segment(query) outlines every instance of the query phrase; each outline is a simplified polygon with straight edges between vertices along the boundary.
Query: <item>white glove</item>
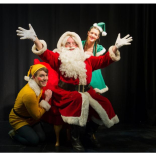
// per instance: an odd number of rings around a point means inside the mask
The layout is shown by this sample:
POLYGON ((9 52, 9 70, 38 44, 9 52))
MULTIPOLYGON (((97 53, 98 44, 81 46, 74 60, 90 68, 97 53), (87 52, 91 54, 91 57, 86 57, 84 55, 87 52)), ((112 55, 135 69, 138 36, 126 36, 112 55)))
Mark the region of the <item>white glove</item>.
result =
POLYGON ((128 37, 131 36, 129 34, 124 37, 125 38, 120 38, 120 34, 119 32, 115 45, 117 48, 118 49, 125 45, 129 45, 132 44, 128 42, 131 42, 133 40, 132 37, 128 37))
POLYGON ((30 23, 29 25, 29 30, 27 30, 21 27, 18 27, 19 30, 16 30, 17 34, 17 36, 21 36, 20 40, 21 39, 29 39, 33 41, 35 41, 35 40, 37 36, 32 26, 31 25, 30 23))

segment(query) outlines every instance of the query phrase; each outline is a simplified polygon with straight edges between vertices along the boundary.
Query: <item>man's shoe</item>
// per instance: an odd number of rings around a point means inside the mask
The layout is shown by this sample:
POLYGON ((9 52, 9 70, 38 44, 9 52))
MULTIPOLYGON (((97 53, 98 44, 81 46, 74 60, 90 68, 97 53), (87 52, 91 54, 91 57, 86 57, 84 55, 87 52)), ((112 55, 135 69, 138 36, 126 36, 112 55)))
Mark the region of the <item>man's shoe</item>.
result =
POLYGON ((99 142, 95 136, 94 134, 90 137, 91 143, 92 141, 93 146, 98 148, 101 147, 100 143, 99 142))
POLYGON ((100 143, 99 142, 95 136, 94 134, 87 134, 84 136, 83 143, 85 146, 85 147, 89 148, 90 147, 97 148, 101 147, 100 143))
POLYGON ((80 152, 84 152, 85 150, 79 139, 80 138, 77 138, 71 137, 71 141, 74 151, 80 152))
POLYGON ((13 136, 14 137, 16 133, 14 129, 10 130, 8 134, 9 134, 9 135, 13 140, 13 136))
POLYGON ((90 121, 88 122, 87 122, 85 134, 85 139, 86 137, 85 141, 88 145, 89 146, 96 147, 100 147, 100 144, 96 138, 95 135, 94 135, 97 130, 99 126, 99 125, 93 122, 94 121, 90 121))

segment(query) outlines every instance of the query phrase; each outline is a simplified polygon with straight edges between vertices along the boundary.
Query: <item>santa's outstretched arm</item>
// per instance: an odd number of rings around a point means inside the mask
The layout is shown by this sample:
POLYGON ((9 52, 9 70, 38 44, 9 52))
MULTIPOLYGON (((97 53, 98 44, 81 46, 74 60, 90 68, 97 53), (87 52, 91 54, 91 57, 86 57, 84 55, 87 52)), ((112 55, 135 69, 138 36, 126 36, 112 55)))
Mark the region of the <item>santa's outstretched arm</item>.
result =
POLYGON ((50 65, 53 69, 57 68, 58 62, 57 64, 58 60, 58 55, 57 55, 51 51, 47 49, 47 45, 45 41, 44 40, 40 40, 38 39, 36 34, 32 26, 31 25, 30 23, 29 26, 29 30, 27 30, 21 27, 18 27, 18 30, 16 30, 17 34, 17 36, 20 36, 20 39, 25 40, 23 39, 28 39, 33 41, 34 43, 33 47, 32 48, 32 52, 37 55, 45 62, 50 64, 50 65))
POLYGON ((107 66, 112 63, 120 60, 120 53, 118 49, 125 45, 129 45, 132 43, 129 43, 133 40, 131 36, 130 38, 130 35, 126 35, 125 37, 121 38, 120 39, 120 34, 118 34, 118 36, 116 40, 115 45, 111 46, 106 54, 102 56, 96 57, 92 57, 90 58, 92 66, 92 69, 95 70, 106 67, 107 66))

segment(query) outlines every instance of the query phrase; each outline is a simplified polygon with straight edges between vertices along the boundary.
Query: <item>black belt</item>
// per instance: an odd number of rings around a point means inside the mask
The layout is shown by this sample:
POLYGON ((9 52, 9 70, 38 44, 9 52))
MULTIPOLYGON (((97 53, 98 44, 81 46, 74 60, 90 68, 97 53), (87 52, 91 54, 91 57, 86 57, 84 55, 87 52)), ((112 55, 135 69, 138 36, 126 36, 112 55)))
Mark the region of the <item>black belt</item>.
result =
POLYGON ((31 118, 33 117, 29 117, 23 116, 17 113, 14 109, 13 107, 13 112, 18 116, 22 118, 29 119, 27 118, 31 118))
POLYGON ((89 84, 87 85, 75 85, 63 82, 64 81, 59 80, 58 86, 63 89, 69 91, 74 91, 85 92, 89 90, 90 89, 90 85, 89 84))

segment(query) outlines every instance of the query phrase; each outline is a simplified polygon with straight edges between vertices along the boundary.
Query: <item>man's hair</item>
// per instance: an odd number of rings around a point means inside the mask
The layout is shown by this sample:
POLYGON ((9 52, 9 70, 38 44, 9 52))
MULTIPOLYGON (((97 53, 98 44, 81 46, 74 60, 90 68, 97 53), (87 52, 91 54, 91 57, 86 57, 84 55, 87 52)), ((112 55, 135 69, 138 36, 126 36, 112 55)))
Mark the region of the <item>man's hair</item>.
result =
POLYGON ((63 41, 62 45, 65 46, 66 43, 69 37, 71 37, 75 42, 77 44, 75 37, 73 36, 68 35, 68 37, 67 35, 63 41))
POLYGON ((41 68, 35 72, 34 77, 36 77, 37 76, 39 71, 43 71, 48 74, 48 69, 45 67, 43 67, 41 68))

